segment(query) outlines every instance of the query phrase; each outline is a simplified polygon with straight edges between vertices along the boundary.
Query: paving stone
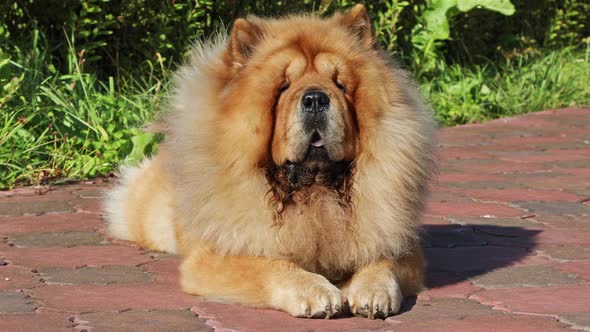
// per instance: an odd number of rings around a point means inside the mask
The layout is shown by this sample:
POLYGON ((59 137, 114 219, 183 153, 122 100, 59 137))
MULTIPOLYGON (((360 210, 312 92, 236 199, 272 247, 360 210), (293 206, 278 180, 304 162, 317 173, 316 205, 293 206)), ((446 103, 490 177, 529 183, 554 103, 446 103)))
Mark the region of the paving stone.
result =
POLYGON ((499 316, 503 315, 501 312, 492 310, 490 306, 486 306, 472 300, 464 299, 446 299, 418 300, 415 305, 410 308, 406 308, 406 311, 398 315, 389 318, 389 320, 402 322, 407 321, 416 321, 440 319, 459 320, 469 317, 488 316, 499 316))
POLYGON ((586 216, 551 216, 541 215, 539 216, 535 216, 534 219, 539 222, 548 224, 552 227, 560 229, 575 229, 573 230, 590 229, 590 218, 586 216))
POLYGON ((584 247, 572 245, 559 245, 545 244, 541 244, 534 248, 536 251, 553 259, 558 260, 590 260, 590 247, 584 247))
POLYGON ((540 234, 543 234, 543 230, 538 228, 537 229, 505 226, 487 225, 471 225, 474 231, 474 235, 478 240, 486 243, 491 246, 506 246, 511 247, 532 248, 536 246, 539 241, 540 234))
POLYGON ((560 229, 556 229, 547 227, 543 231, 539 233, 535 239, 538 244, 552 244, 573 245, 590 246, 590 231, 580 230, 565 229, 565 230, 560 229))
POLYGON ((294 318, 283 312, 274 310, 264 309, 257 309, 233 305, 210 302, 200 302, 190 309, 199 315, 200 318, 207 320, 207 324, 212 327, 217 331, 271 332, 280 331, 320 331, 324 332, 355 331, 390 331, 394 330, 395 326, 393 322, 380 320, 369 320, 365 318, 360 318, 344 317, 336 319, 327 320, 321 319, 306 319, 294 318))
POLYGON ((518 217, 524 215, 524 212, 514 208, 512 208, 502 204, 488 203, 462 202, 428 202, 426 208, 425 214, 430 215, 450 216, 469 217, 480 217, 484 216, 503 217, 518 217))
POLYGON ((563 273, 553 267, 540 265, 538 266, 527 266, 504 268, 495 270, 470 279, 477 286, 488 289, 505 288, 528 287, 541 287, 558 284, 577 284, 581 281, 571 274, 563 273))
POLYGON ((153 280, 152 274, 145 271, 138 267, 122 266, 108 266, 100 268, 93 267, 69 268, 46 268, 38 270, 39 275, 44 279, 47 284, 60 284, 64 285, 71 284, 115 284, 141 282, 148 282, 153 280))
POLYGON ((461 273, 467 276, 475 276, 498 268, 511 266, 547 264, 550 262, 547 258, 540 256, 531 256, 525 248, 485 246, 487 247, 467 247, 445 248, 425 248, 425 253, 427 260, 427 267, 430 272, 435 271, 444 271, 456 273, 461 273))
POLYGON ((105 240, 100 237, 96 232, 64 232, 42 233, 35 233, 27 233, 17 234, 9 236, 9 242, 20 248, 25 247, 69 247, 89 245, 97 245, 104 244, 105 240))
POLYGON ((160 260, 177 259, 181 258, 181 256, 177 254, 170 253, 164 252, 149 251, 145 252, 145 254, 150 256, 151 258, 160 260))
POLYGON ((442 191, 435 191, 428 194, 428 201, 431 202, 468 202, 473 201, 467 197, 454 193, 442 191))
POLYGON ((5 198, 17 196, 32 196, 37 194, 37 189, 30 187, 28 188, 15 188, 10 190, 4 191, 0 191, 0 198, 5 198))
POLYGON ((413 331, 446 332, 450 331, 457 332, 474 332, 472 331, 482 332, 486 331, 493 332, 510 332, 514 331, 523 332, 560 332, 571 331, 568 325, 558 322, 554 317, 547 317, 520 315, 505 315, 501 316, 487 316, 467 317, 461 320, 447 319, 430 319, 422 321, 418 321, 402 322, 394 326, 396 331, 413 331))
POLYGON ((0 314, 11 313, 19 313, 30 312, 35 311, 36 307, 33 302, 29 295, 21 292, 11 291, 0 291, 0 314))
POLYGON ((590 187, 585 187, 587 188, 572 188, 568 190, 570 192, 575 194, 586 198, 590 198, 590 187))
POLYGON ((587 168, 589 167, 588 162, 588 160, 571 160, 569 161, 560 161, 548 162, 549 165, 560 168, 587 168))
MULTIPOLYGON (((463 282, 468 279, 461 272, 436 270, 431 267, 428 260, 427 262, 427 267, 428 271, 425 275, 424 285, 426 289, 432 289, 439 288, 463 282)), ((418 295, 419 297, 423 294, 419 293, 418 295)))
POLYGON ((75 198, 73 194, 67 191, 61 191, 55 190, 51 187, 42 187, 38 188, 31 188, 15 189, 9 192, 5 195, 0 195, 1 200, 2 202, 18 204, 25 202, 57 201, 66 201, 75 198))
POLYGON ((542 180, 546 180, 566 178, 573 179, 574 177, 569 174, 559 172, 559 169, 550 169, 544 168, 534 172, 528 172, 517 174, 506 174, 505 177, 510 180, 514 180, 518 182, 522 182, 526 183, 526 181, 542 180))
POLYGON ((1 217, 0 218, 0 235, 4 235, 20 233, 37 232, 41 231, 45 232, 76 231, 90 231, 98 228, 102 221, 99 216, 71 213, 64 214, 50 214, 38 216, 1 217))
POLYGON ((536 219, 508 218, 479 218, 457 217, 451 217, 447 219, 452 223, 468 226, 477 226, 478 229, 484 229, 487 231, 505 235, 511 235, 514 229, 528 229, 533 230, 542 229, 546 226, 538 222, 535 222, 536 219))
POLYGON ((567 215, 590 216, 590 207, 583 205, 579 203, 567 202, 546 202, 524 201, 518 201, 511 204, 515 206, 526 210, 532 213, 543 215, 567 215))
POLYGON ((436 225, 450 225, 450 224, 444 217, 438 216, 427 216, 423 215, 420 219, 420 224, 425 226, 436 225))
POLYGON ((580 181, 577 177, 568 175, 566 176, 561 176, 550 178, 514 178, 513 182, 517 185, 527 186, 531 188, 546 189, 564 190, 570 192, 583 196, 579 191, 582 190, 586 190, 590 189, 590 187, 586 181, 580 181))
POLYGON ((181 258, 167 258, 165 259, 160 259, 150 263, 142 265, 142 269, 143 268, 153 274, 155 279, 159 282, 169 283, 174 285, 175 288, 180 286, 179 282, 180 278, 179 273, 179 267, 181 263, 181 258))
POLYGON ((485 181, 467 182, 469 183, 463 182, 455 182, 445 183, 444 185, 449 188, 466 189, 499 189, 520 188, 524 188, 525 185, 517 183, 513 181, 507 180, 502 181, 485 181))
POLYGON ((513 117, 496 119, 486 123, 487 128, 494 127, 500 127, 507 130, 518 128, 526 132, 530 132, 534 128, 549 128, 555 126, 555 122, 550 119, 545 119, 538 116, 530 117, 522 116, 523 115, 513 117))
POLYGON ((454 223, 469 226, 473 229, 474 237, 478 240, 492 246, 508 246, 526 248, 531 248, 536 246, 538 236, 543 232, 543 225, 525 219, 515 218, 448 218, 454 223))
POLYGON ((573 325, 572 327, 575 329, 590 330, 590 312, 583 312, 585 313, 580 313, 560 316, 559 319, 562 322, 573 325))
POLYGON ((429 288, 419 294, 418 299, 425 299, 429 300, 433 298, 467 298, 472 294, 482 289, 475 286, 471 283, 467 281, 461 281, 455 282, 450 280, 462 280, 455 278, 450 278, 446 280, 444 276, 440 276, 440 273, 429 273, 426 279, 434 279, 431 281, 427 280, 425 285, 429 288))
POLYGON ((105 198, 106 193, 106 189, 101 189, 94 187, 91 186, 87 188, 89 189, 81 189, 73 192, 77 195, 82 198, 97 198, 101 199, 105 198))
POLYGON ((447 161, 446 162, 449 168, 453 169, 473 172, 476 171, 485 174, 497 175, 517 173, 533 172, 543 170, 547 167, 542 163, 515 163, 497 160, 479 160, 475 159, 473 160, 447 161))
POLYGON ((482 149, 478 147, 449 147, 444 149, 438 153, 438 159, 441 160, 449 160, 449 159, 453 160, 476 159, 490 159, 491 157, 490 155, 482 151, 482 149))
POLYGON ((189 310, 156 310, 152 311, 130 310, 118 313, 116 312, 105 312, 89 313, 76 316, 75 321, 77 330, 86 329, 90 330, 94 332, 127 331, 158 332, 162 331, 187 332, 212 332, 213 328, 207 325, 203 319, 199 319, 197 315, 189 310))
POLYGON ((587 285, 561 285, 545 287, 506 289, 498 289, 488 290, 476 293, 469 297, 485 304, 492 304, 497 308, 514 312, 536 314, 556 315, 567 314, 573 314, 587 312, 588 308, 588 300, 590 297, 590 287, 587 285))
POLYGON ((590 261, 576 261, 572 262, 569 262, 558 264, 555 267, 567 273, 575 274, 576 275, 587 280, 590 280, 590 261))
POLYGON ((470 173, 462 172, 460 173, 446 173, 440 174, 437 178, 438 181, 442 183, 449 182, 467 182, 467 183, 471 182, 494 181, 502 181, 505 179, 500 176, 497 176, 479 173, 470 173))
POLYGON ((497 138, 495 141, 496 144, 502 146, 517 146, 528 145, 530 146, 534 144, 541 144, 564 143, 571 142, 571 139, 564 137, 554 137, 538 136, 534 137, 528 136, 530 137, 513 137, 497 138))
POLYGON ((48 248, 11 248, 2 252, 0 249, 0 254, 13 264, 38 268, 49 267, 69 267, 92 266, 96 267, 114 265, 129 265, 133 266, 153 261, 150 257, 144 254, 136 248, 124 246, 85 246, 65 248, 56 247, 48 248))
POLYGON ((586 149, 582 150, 576 150, 576 154, 572 153, 572 151, 564 151, 562 150, 552 151, 552 153, 548 153, 540 151, 534 151, 528 150, 517 152, 495 153, 500 155, 497 157, 501 160, 516 162, 524 162, 528 163, 545 162, 562 161, 583 160, 588 159, 582 154, 577 154, 577 152, 586 152, 586 149))
POLYGON ((36 215, 49 213, 68 212, 72 212, 74 211, 71 205, 67 201, 61 200, 54 201, 23 201, 18 203, 6 201, 0 201, 0 215, 16 216, 19 215, 36 215))
POLYGON ((143 310, 160 309, 188 309, 200 301, 198 297, 183 293, 179 287, 172 287, 168 284, 154 283, 136 283, 134 284, 94 285, 49 285, 31 290, 32 295, 43 303, 45 308, 81 312, 112 311, 117 311, 131 309, 143 310))
POLYGON ((0 290, 12 290, 29 289, 35 287, 41 286, 42 284, 36 274, 31 271, 32 269, 27 267, 17 266, 9 264, 5 266, 0 266, 0 290))
POLYGON ((70 204, 72 204, 77 212, 94 213, 102 213, 104 210, 104 202, 102 199, 92 198, 84 198, 80 199, 75 199, 70 201, 70 204))
POLYGON ((21 332, 44 331, 70 331, 74 324, 68 320, 69 315, 63 313, 45 312, 37 312, 33 313, 3 314, 0 317, 0 331, 21 332))
POLYGON ((589 145, 581 141, 579 142, 574 142, 556 143, 552 143, 534 144, 528 145, 533 149, 538 151, 557 150, 568 150, 587 149, 589 145))
POLYGON ((570 202, 578 202, 582 197, 577 195, 557 190, 528 189, 514 188, 507 188, 505 189, 471 190, 464 191, 464 195, 482 201, 501 202, 524 201, 538 201, 555 202, 559 201, 570 202))
POLYGON ((481 246, 485 245, 488 243, 477 238, 474 233, 472 228, 455 225, 432 225, 425 227, 426 233, 423 237, 422 242, 424 247, 436 247, 449 248, 458 247, 481 246))

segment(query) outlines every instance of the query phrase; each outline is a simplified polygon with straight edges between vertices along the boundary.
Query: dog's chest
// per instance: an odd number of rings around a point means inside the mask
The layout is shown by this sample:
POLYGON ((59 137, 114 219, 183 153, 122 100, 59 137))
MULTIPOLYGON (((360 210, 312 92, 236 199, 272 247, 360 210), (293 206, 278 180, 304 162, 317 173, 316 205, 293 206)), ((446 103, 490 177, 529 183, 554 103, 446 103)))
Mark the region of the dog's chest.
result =
POLYGON ((277 230, 277 247, 279 254, 313 270, 348 270, 353 266, 358 257, 359 251, 359 237, 350 213, 335 200, 319 198, 313 205, 294 205, 287 208, 284 214, 284 222, 277 230))

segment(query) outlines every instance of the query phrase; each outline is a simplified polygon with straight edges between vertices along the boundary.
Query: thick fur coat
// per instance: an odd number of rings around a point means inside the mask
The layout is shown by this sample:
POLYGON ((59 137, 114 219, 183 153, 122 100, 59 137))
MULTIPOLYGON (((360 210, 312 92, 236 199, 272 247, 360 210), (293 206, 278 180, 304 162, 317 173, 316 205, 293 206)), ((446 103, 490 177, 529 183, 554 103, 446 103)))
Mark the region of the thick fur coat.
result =
POLYGON ((323 19, 315 16, 296 15, 277 19, 250 17, 236 21, 230 34, 195 46, 189 61, 177 73, 171 108, 162 118, 168 134, 157 155, 135 167, 122 168, 121 182, 110 194, 106 208, 112 234, 151 249, 178 253, 185 257, 181 270, 181 282, 185 291, 219 300, 279 309, 300 317, 326 317, 350 310, 355 314, 370 317, 385 317, 398 311, 403 295, 413 295, 421 288, 423 263, 419 240, 419 218, 429 177, 433 169, 432 151, 435 128, 430 112, 425 108, 411 79, 387 59, 375 44, 368 16, 362 4, 347 12, 323 19), (304 113, 310 88, 329 99, 329 105, 322 109, 323 125, 310 130, 309 112, 304 113), (312 149, 320 158, 309 161, 312 149))

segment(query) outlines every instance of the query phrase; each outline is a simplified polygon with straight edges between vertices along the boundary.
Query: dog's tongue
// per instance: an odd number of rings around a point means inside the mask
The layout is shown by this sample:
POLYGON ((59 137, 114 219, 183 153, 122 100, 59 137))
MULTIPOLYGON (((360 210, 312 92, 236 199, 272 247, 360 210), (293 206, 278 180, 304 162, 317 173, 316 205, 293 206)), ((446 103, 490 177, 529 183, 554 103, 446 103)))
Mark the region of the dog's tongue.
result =
POLYGON ((323 147, 325 143, 321 135, 316 132, 312 138, 311 146, 318 147, 318 148, 323 147))

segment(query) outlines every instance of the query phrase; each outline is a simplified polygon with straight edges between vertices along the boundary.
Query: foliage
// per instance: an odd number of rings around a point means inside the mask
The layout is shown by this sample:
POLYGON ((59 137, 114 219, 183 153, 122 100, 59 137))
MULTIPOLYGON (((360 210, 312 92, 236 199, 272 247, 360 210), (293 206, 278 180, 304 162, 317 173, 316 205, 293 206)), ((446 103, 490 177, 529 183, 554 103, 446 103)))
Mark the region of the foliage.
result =
POLYGON ((590 87, 579 77, 590 77, 590 64, 588 60, 588 52, 585 53, 569 48, 558 51, 552 51, 542 55, 533 55, 512 60, 506 60, 502 63, 478 65, 467 68, 454 64, 438 74, 436 78, 421 85, 425 95, 429 96, 431 102, 437 109, 436 115, 440 123, 449 125, 483 121, 494 118, 565 106, 590 105, 590 87))
MULTIPOLYGON (((57 177, 78 179, 107 174, 122 160, 132 163, 156 151, 160 136, 139 129, 153 118, 164 102, 170 72, 182 62, 193 40, 206 38, 247 13, 273 16, 302 11, 314 11, 323 16, 349 7, 358 1, 344 0, 170 0, 166 1, 142 0, 20 0, 0 2, 0 188, 54 181, 57 177)), ((491 118, 568 105, 590 104, 590 87, 585 84, 586 77, 590 77, 590 3, 584 0, 377 0, 364 2, 373 20, 375 36, 384 49, 415 75, 441 123, 445 125, 484 121, 491 118)))
POLYGON ((430 73, 440 67, 440 63, 445 63, 439 49, 440 44, 438 41, 448 40, 450 36, 449 20, 455 15, 460 12, 468 12, 476 7, 481 9, 485 9, 498 12, 504 15, 511 15, 515 12, 514 7, 509 0, 433 0, 429 6, 423 6, 421 10, 421 14, 418 20, 418 24, 413 27, 411 39, 413 47, 412 57, 412 61, 414 71, 418 77, 430 73))
POLYGON ((77 55, 71 46, 68 61, 71 67, 68 73, 45 74, 44 78, 39 81, 41 74, 37 72, 43 65, 46 54, 22 58, 28 62, 21 64, 12 63, 12 68, 24 68, 24 79, 20 80, 22 85, 26 85, 17 101, 0 106, 0 187, 9 187, 17 183, 39 183, 49 178, 61 177, 84 178, 108 173, 126 156, 132 152, 132 156, 148 154, 152 152, 161 138, 141 131, 138 127, 150 120, 161 102, 163 82, 121 81, 118 89, 112 77, 104 82, 98 81, 95 76, 84 72, 84 51, 77 55))

